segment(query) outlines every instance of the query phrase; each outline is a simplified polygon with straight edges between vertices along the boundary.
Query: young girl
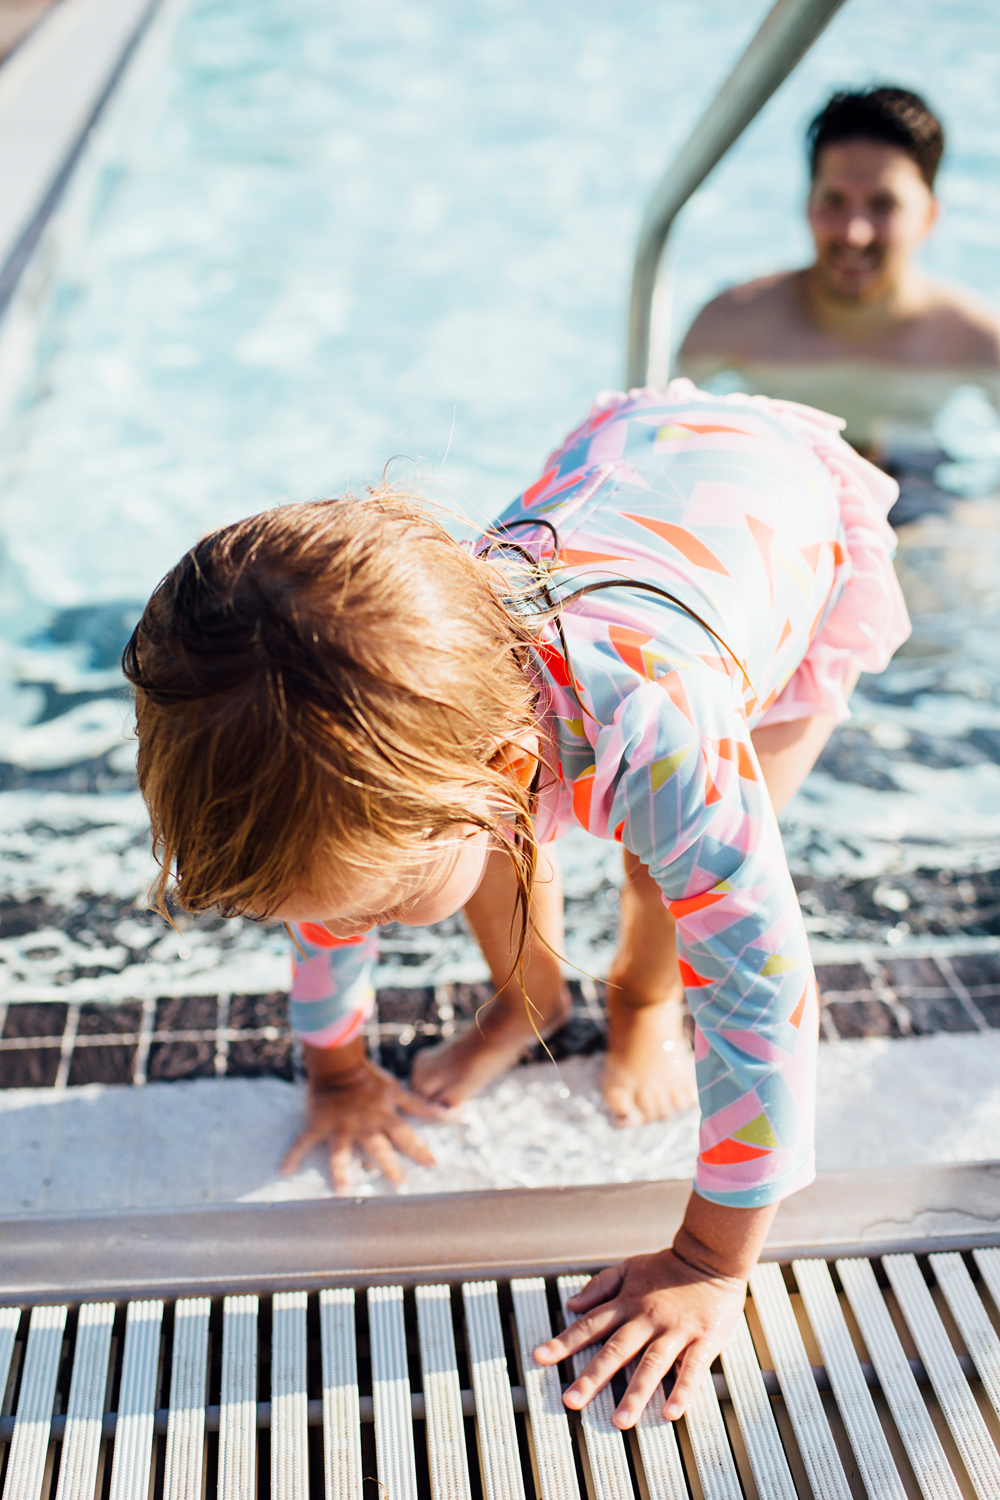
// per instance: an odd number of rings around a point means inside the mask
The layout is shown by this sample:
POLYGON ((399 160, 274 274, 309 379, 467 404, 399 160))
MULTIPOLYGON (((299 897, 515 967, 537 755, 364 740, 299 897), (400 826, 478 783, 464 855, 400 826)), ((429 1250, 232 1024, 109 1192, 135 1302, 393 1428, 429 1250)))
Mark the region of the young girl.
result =
POLYGON ((461 547, 416 503, 384 487, 363 497, 279 508, 209 535, 183 559, 153 594, 124 659, 136 692, 140 777, 161 865, 160 903, 172 873, 183 906, 285 921, 297 939, 291 1018, 304 1040, 309 1089, 307 1128, 285 1162, 291 1170, 316 1143, 329 1144, 335 1185, 343 1187, 355 1146, 398 1181, 396 1149, 423 1163, 432 1157, 402 1115, 438 1116, 507 1065, 563 1012, 557 869, 540 849, 573 823, 623 845, 620 949, 610 976, 606 1098, 617 1119, 657 1118, 690 1101, 690 1067, 678 1016, 682 989, 695 1019, 694 1059, 702 1116, 697 1176, 685 1219, 670 1248, 599 1273, 574 1302, 581 1319, 537 1353, 548 1364, 615 1332, 565 1397, 579 1407, 645 1347, 615 1420, 631 1426, 665 1372, 682 1360, 665 1414, 678 1417, 729 1333, 778 1201, 811 1180, 817 999, 806 938, 774 816, 816 759, 861 670, 879 671, 909 631, 884 518, 897 487, 843 444, 834 418, 766 398, 714 398, 679 380, 666 389, 602 397, 475 553, 461 547), (419 1061, 411 1093, 370 1063, 363 1048, 378 925, 431 923, 464 907, 501 992, 475 1029, 419 1061))

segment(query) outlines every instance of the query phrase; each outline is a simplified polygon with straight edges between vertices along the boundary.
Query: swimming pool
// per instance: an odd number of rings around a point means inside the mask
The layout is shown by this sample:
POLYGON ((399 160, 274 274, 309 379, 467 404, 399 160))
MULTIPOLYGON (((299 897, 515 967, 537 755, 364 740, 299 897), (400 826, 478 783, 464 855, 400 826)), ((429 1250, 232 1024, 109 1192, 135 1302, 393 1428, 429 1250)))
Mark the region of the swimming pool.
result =
MULTIPOLYGON (((760 19, 729 0, 604 5, 389 0, 347 10, 307 0, 167 0, 88 151, 54 227, 55 271, 38 315, 37 340, 3 420, 0 525, 4 545, 0 729, 8 901, 67 900, 103 881, 116 902, 140 891, 148 866, 117 699, 116 653, 137 604, 184 547, 205 528, 283 497, 323 495, 392 471, 480 522, 502 507, 599 389, 620 383, 630 258, 646 192, 760 19)), ((788 845, 818 939, 902 940, 925 931, 993 932, 995 844, 1000 828, 1000 679, 994 646, 1000 572, 996 506, 980 500, 950 520, 928 517, 905 537, 903 563, 920 618, 915 636, 887 675, 858 694, 856 717, 788 813, 788 845)), ((1000 221, 1000 17, 992 5, 920 0, 903 14, 888 0, 852 0, 686 212, 675 239, 676 328, 721 284, 804 258, 802 127, 833 86, 885 77, 924 90, 944 114, 952 144, 941 190, 947 211, 926 263, 989 294, 1000 221)), ((568 848, 572 958, 598 967, 612 933, 614 859, 581 840, 568 848)), ((391 944, 386 972, 469 978, 478 963, 457 932, 391 944)), ((277 977, 284 962, 271 939, 252 933, 227 938, 235 971, 264 945, 277 977)), ((989 463, 996 439, 957 413, 967 461, 989 463)), ((129 947, 106 940, 114 986, 135 994, 129 947)), ((21 953, 18 985, 44 982, 21 953)))

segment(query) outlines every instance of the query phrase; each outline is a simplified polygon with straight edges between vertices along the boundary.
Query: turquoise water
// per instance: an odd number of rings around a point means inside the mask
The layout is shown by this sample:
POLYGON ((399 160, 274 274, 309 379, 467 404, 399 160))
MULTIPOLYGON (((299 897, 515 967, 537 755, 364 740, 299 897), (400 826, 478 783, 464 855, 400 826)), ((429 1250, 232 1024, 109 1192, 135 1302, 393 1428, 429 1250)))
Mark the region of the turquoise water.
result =
MULTIPOLYGON (((534 473, 548 448, 579 418, 596 390, 621 383, 625 300, 637 223, 650 188, 767 8, 710 0, 605 5, 383 0, 355 8, 309 0, 194 0, 179 8, 168 0, 158 29, 106 123, 76 186, 33 366, 2 434, 0 521, 16 578, 30 597, 58 607, 141 596, 201 529, 284 497, 324 494, 378 476, 385 463, 479 519, 487 519, 534 473)), ((677 328, 721 284, 804 258, 802 126, 833 86, 885 77, 925 90, 944 113, 954 143, 942 185, 947 216, 926 257, 932 268, 991 292, 1000 226, 1000 12, 990 4, 851 0, 798 71, 691 205, 677 235, 677 328)))
MULTIPOLYGON (((136 604, 201 531, 285 497, 316 497, 392 472, 480 522, 501 508, 601 389, 621 383, 626 302, 636 230, 651 187, 767 9, 726 0, 528 5, 527 0, 373 0, 353 8, 323 0, 167 0, 100 128, 53 227, 51 280, 38 308, 36 335, 0 429, 0 788, 0 835, 13 853, 0 900, 48 892, 61 911, 84 889, 125 899, 145 878, 140 812, 126 790, 133 751, 123 743, 115 656, 136 604)), ((882 683, 864 687, 852 733, 792 809, 788 845, 796 868, 820 879, 900 877, 917 868, 990 871, 1000 827, 1000 668, 993 643, 1000 614, 998 519, 988 505, 910 536, 905 564, 922 612, 915 641, 882 683)), ((946 215, 925 256, 929 268, 1000 298, 995 269, 1000 230, 1000 13, 994 4, 850 0, 824 37, 685 212, 675 240, 676 329, 723 284, 804 260, 802 129, 833 87, 889 80, 922 90, 943 113, 952 143, 941 185, 946 215)), ((612 869, 577 850, 568 871, 586 927, 611 923, 586 902, 612 869)), ((965 425, 970 460, 992 453, 993 436, 965 425)))

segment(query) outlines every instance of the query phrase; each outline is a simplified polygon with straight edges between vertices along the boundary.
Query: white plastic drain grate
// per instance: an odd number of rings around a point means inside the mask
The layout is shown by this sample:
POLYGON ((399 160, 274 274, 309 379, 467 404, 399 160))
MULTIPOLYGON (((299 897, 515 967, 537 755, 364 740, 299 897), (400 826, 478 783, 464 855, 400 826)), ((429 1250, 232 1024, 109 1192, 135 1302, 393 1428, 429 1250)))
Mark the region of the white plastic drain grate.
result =
POLYGON ((400 1285, 208 1297, 0 1308, 0 1500, 253 1500, 262 1495, 287 1500, 649 1500, 964 1500, 1000 1500, 1000 1254, 982 1251, 930 1255, 761 1265, 754 1273, 745 1317, 680 1423, 662 1419, 663 1390, 632 1433, 622 1433, 612 1421, 624 1376, 579 1415, 566 1412, 561 1392, 591 1357, 585 1350, 561 1369, 537 1367, 530 1351, 563 1323, 566 1301, 586 1280, 579 1275, 400 1285))

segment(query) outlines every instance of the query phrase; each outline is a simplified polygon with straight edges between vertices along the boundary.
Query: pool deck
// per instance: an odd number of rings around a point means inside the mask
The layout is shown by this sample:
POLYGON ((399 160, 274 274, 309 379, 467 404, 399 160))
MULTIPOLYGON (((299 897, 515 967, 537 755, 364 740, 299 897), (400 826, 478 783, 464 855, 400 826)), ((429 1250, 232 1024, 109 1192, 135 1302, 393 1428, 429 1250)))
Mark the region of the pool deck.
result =
POLYGON ((67 0, 47 11, 44 5, 37 6, 37 23, 0 71, 0 177, 5 185, 0 200, 0 268, 5 268, 91 125, 123 57, 151 9, 150 0, 67 0))
MULTIPOLYGON (((301 1125, 302 1086, 273 1078, 210 1078, 137 1087, 92 1085, 66 1089, 0 1090, 0 1219, 64 1213, 308 1199, 332 1196, 321 1151, 315 1151, 296 1177, 279 1178, 278 1163, 301 1125)), ((418 1126, 437 1156, 436 1168, 410 1167, 407 1191, 414 1194, 688 1178, 695 1164, 697 1116, 695 1110, 666 1123, 618 1132, 600 1109, 599 1056, 569 1058, 558 1067, 538 1063, 517 1069, 464 1109, 456 1123, 418 1126)), ((821 1171, 1000 1160, 1000 1031, 891 1039, 871 1038, 822 1044, 819 1067, 818 1162, 821 1171)), ((384 1181, 358 1165, 354 1192, 366 1197, 392 1192, 384 1181)))

